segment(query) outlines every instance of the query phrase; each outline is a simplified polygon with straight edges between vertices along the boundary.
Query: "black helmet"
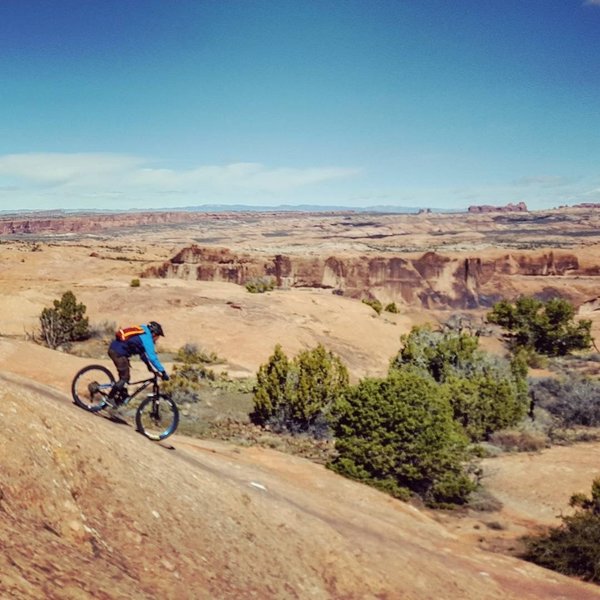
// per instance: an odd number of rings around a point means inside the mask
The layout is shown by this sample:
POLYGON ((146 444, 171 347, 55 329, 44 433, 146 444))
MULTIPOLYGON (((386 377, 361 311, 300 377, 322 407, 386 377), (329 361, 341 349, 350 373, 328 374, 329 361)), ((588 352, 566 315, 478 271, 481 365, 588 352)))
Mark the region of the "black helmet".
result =
POLYGON ((159 323, 155 321, 151 321, 147 325, 151 333, 156 336, 163 336, 164 338, 164 333, 162 327, 159 323))

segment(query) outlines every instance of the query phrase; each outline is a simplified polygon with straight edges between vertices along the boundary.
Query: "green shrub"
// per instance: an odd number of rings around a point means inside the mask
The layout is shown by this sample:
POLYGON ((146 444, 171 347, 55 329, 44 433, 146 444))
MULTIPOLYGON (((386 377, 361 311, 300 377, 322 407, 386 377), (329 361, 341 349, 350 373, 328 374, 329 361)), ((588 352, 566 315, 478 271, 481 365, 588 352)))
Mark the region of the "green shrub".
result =
POLYGON ((448 398, 453 410, 454 419, 461 424, 470 438, 475 441, 487 438, 492 432, 514 425, 525 415, 529 404, 527 389, 526 366, 518 356, 510 361, 489 354, 479 349, 479 337, 467 333, 449 330, 442 332, 433 330, 427 326, 413 328, 409 334, 402 337, 403 346, 390 365, 390 372, 401 370, 409 366, 417 368, 438 384, 439 392, 448 398))
POLYGON ((305 429, 321 416, 327 417, 330 413, 333 405, 348 386, 349 378, 347 369, 338 357, 324 348, 320 343, 316 348, 304 351, 294 358, 289 375, 292 392, 290 410, 292 421, 299 424, 301 429, 305 429))
POLYGON ((575 350, 586 349, 592 345, 591 328, 591 321, 587 320, 574 321, 575 310, 572 304, 563 299, 555 298, 544 303, 531 297, 520 297, 514 303, 504 300, 494 305, 491 311, 487 315, 488 322, 499 325, 507 331, 507 337, 513 347, 518 348, 522 347, 532 349, 541 354, 552 356, 563 356, 575 350))
POLYGON ((531 347, 521 347, 516 349, 515 355, 521 358, 527 365, 529 367, 533 369, 544 369, 548 367, 548 363, 549 361, 548 357, 537 352, 531 347))
POLYGON ((596 380, 582 376, 568 376, 561 379, 549 378, 540 379, 531 383, 531 390, 534 396, 536 405, 546 410, 556 418, 563 427, 570 427, 579 425, 595 427, 600 426, 600 382, 596 380))
POLYGON ((245 284, 246 290, 251 293, 264 293, 268 291, 272 291, 275 286, 275 280, 271 277, 260 277, 256 278, 249 279, 245 284))
POLYGON ((386 305, 384 310, 387 312, 396 314, 400 312, 397 306, 394 302, 392 302, 386 305))
POLYGON ((204 365, 208 362, 215 362, 217 356, 213 354, 209 358, 215 357, 215 360, 207 360, 208 356, 197 348, 195 344, 187 344, 178 350, 175 360, 178 362, 173 369, 170 380, 163 385, 164 389, 173 396, 176 402, 185 403, 191 403, 200 401, 200 392, 202 388, 202 384, 216 381, 217 377, 213 371, 204 365))
POLYGON ((257 373, 257 382, 253 391, 254 397, 254 411, 251 416, 253 422, 263 425, 276 414, 277 414, 286 403, 291 395, 288 379, 290 368, 290 363, 281 346, 277 344, 272 355, 265 364, 261 365, 257 373))
POLYGON ((347 387, 349 378, 347 369, 339 358, 319 344, 316 348, 302 352, 290 362, 280 346, 276 345, 274 353, 267 362, 259 368, 256 385, 254 389, 254 410, 250 417, 255 424, 268 425, 277 430, 295 433, 305 432, 316 437, 326 437, 329 432, 329 422, 334 404, 347 387))
POLYGON ((334 431, 337 457, 328 464, 330 468, 343 475, 371 485, 405 500, 411 492, 419 495, 430 505, 463 503, 475 486, 465 471, 464 463, 467 458, 467 438, 453 419, 451 406, 434 381, 413 367, 397 371, 392 371, 386 379, 364 379, 357 385, 349 388, 343 399, 337 404, 334 431))
POLYGON ((175 361, 180 362, 196 364, 213 364, 221 361, 215 352, 207 352, 196 345, 192 343, 188 343, 179 348, 175 357, 175 361))
POLYGON ((130 287, 140 287, 141 283, 139 278, 133 278, 130 283, 130 287))
POLYGON ((48 347, 52 348, 89 338, 90 334, 88 318, 84 316, 87 309, 82 303, 78 303, 76 297, 70 290, 63 294, 60 300, 53 300, 53 308, 44 308, 39 318, 42 340, 48 347))
POLYGON ((370 299, 363 299, 362 302, 363 303, 371 307, 378 315, 382 313, 383 307, 382 303, 378 300, 376 299, 372 299, 368 298, 370 299))
POLYGON ((523 558, 542 566, 559 572, 568 575, 576 576, 589 581, 600 583, 600 478, 593 481, 591 499, 581 494, 572 496, 570 505, 579 509, 572 516, 563 516, 561 526, 552 528, 546 533, 539 536, 532 536, 525 539, 526 549, 523 558))

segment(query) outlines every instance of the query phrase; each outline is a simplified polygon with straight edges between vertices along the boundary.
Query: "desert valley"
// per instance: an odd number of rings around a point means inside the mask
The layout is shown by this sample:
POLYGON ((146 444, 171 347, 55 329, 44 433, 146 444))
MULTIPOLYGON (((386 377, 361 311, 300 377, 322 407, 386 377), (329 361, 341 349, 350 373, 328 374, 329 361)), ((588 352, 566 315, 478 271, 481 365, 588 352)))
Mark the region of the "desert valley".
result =
MULTIPOLYGON (((0 215, 0 462, 0 598, 174 598, 423 599, 600 598, 600 587, 541 568, 516 557, 521 536, 558 523, 574 492, 588 493, 594 477, 600 476, 600 441, 555 446, 534 452, 506 453, 483 461, 485 491, 496 500, 493 510, 436 511, 401 501, 337 475, 315 461, 248 441, 189 435, 184 409, 180 430, 168 441, 153 444, 128 427, 78 409, 71 401, 70 384, 76 371, 90 362, 112 366, 106 354, 107 336, 117 327, 158 320, 167 333, 157 348, 170 370, 178 348, 190 343, 221 358, 216 368, 234 382, 252 378, 279 343, 290 356, 321 343, 347 364, 352 380, 383 375, 411 326, 430 322, 436 327, 456 318, 482 332, 481 345, 491 352, 505 352, 498 331, 487 331, 484 316, 495 302, 528 294, 543 299, 562 297, 573 303, 579 317, 592 321, 592 336, 600 345, 600 207, 579 207, 543 211, 395 214, 359 212, 235 212, 5 213, 0 215), (92 328, 103 334, 71 353, 48 349, 35 341, 41 311, 69 289, 86 307, 92 328), (274 289, 257 295, 246 291, 248 281, 270 280, 274 289), (397 312, 375 312, 363 299, 395 304, 397 312)), ((239 417, 213 397, 200 401, 211 418, 239 417)))

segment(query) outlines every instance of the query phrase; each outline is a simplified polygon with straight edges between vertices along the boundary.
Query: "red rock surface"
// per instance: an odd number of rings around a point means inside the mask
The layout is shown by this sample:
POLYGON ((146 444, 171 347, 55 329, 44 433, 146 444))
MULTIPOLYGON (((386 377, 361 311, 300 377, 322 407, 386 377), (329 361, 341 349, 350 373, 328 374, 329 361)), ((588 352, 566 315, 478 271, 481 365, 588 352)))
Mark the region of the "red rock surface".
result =
POLYGON ((526 204, 523 202, 516 203, 518 204, 509 203, 503 206, 483 205, 472 205, 468 207, 468 212, 473 213, 507 212, 527 212, 528 210, 526 204))
POLYGON ((69 376, 80 361, 66 355, 57 361, 49 350, 37 349, 31 355, 41 354, 54 363, 52 378, 66 391, 11 374, 6 356, 26 350, 2 341, 0 355, 3 372, 0 393, 0 417, 5 425, 0 441, 1 480, 0 491, 0 597, 14 599, 168 598, 172 600, 270 598, 462 600, 523 599, 600 599, 600 589, 501 554, 483 550, 467 538, 450 532, 429 514, 358 483, 352 482, 308 461, 272 451, 175 436, 167 443, 153 444, 130 428, 84 412, 72 405, 66 392, 69 376))
POLYGON ((523 278, 536 278, 540 289, 548 296, 552 295, 552 283, 559 279, 588 278, 600 279, 600 264, 582 267, 575 253, 561 251, 539 252, 515 252, 494 257, 473 255, 453 256, 430 252, 417 256, 310 256, 237 253, 227 248, 191 246, 180 251, 169 261, 158 267, 151 267, 142 274, 148 277, 176 278, 228 282, 242 285, 254 279, 269 277, 281 288, 307 287, 331 289, 353 298, 375 297, 382 301, 422 308, 468 308, 489 307, 503 297, 519 295, 515 283, 523 278))

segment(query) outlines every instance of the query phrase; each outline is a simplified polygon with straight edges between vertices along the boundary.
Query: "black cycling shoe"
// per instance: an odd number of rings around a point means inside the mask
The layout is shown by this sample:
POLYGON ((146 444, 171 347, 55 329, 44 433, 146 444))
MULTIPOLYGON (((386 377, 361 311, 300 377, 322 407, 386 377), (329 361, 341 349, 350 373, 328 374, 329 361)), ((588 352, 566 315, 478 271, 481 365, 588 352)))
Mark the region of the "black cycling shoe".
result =
POLYGON ((125 389, 115 391, 111 392, 106 398, 107 404, 113 407, 118 407, 122 405, 128 398, 127 390, 125 389))
POLYGON ((129 399, 128 394, 126 389, 123 389, 117 394, 115 398, 115 402, 117 406, 121 406, 122 405, 129 399))

